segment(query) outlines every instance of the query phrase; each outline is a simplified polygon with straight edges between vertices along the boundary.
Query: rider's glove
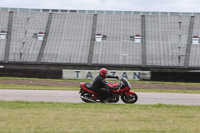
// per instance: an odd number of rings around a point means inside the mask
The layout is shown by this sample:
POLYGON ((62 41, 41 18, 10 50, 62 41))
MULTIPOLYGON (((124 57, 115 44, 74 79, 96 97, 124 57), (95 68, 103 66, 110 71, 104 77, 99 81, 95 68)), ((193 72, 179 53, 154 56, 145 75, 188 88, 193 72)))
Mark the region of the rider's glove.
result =
POLYGON ((118 80, 119 80, 119 77, 117 76, 114 77, 118 80))

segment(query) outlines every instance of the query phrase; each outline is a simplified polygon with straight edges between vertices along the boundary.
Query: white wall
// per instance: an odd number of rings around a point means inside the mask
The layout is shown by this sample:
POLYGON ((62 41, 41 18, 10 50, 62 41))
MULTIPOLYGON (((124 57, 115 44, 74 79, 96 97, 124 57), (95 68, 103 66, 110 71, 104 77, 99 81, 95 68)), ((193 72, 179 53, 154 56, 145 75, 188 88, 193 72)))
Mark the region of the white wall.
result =
MULTIPOLYGON (((150 71, 121 71, 113 70, 109 70, 108 73, 110 75, 116 75, 114 76, 124 77, 128 79, 129 80, 150 80, 151 75, 150 71)), ((63 70, 63 79, 93 79, 98 75, 99 71, 100 70, 63 70)))

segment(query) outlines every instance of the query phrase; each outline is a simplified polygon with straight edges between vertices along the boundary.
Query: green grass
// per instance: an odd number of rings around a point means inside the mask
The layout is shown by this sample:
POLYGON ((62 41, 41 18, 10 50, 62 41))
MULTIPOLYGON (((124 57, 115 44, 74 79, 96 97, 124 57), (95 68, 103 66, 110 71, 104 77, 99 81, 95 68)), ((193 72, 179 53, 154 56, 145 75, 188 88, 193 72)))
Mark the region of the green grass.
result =
POLYGON ((11 80, 35 80, 48 81, 77 81, 86 82, 90 82, 93 80, 86 80, 72 79, 51 79, 37 78, 30 78, 16 77, 0 77, 0 79, 11 80))
MULTIPOLYGON (((55 81, 70 81, 74 82, 72 81, 88 82, 92 82, 92 80, 85 80, 71 79, 73 80, 65 79, 49 79, 33 78, 29 78, 13 77, 0 77, 0 79, 4 79, 11 80, 11 79, 16 80, 40 80, 55 81)), ((131 80, 128 82, 133 83, 142 83, 140 84, 144 83, 159 84, 176 85, 187 85, 196 86, 200 86, 200 83, 192 83, 188 82, 190 83, 182 82, 172 82, 156 81, 133 81, 131 80)), ((115 81, 116 83, 116 80, 112 80, 115 81)))
MULTIPOLYGON (((78 91, 80 89, 79 86, 66 86, 68 87, 62 86, 56 86, 38 85, 24 85, 6 84, 0 84, 0 89, 14 89, 31 90, 73 90, 78 91)), ((151 92, 168 93, 189 93, 200 94, 200 90, 179 90, 155 89, 141 89, 133 88, 134 91, 139 92, 151 92)), ((53 79, 48 79, 30 78, 26 78, 8 77, 0 77, 0 79, 4 79, 11 80, 11 79, 18 80, 40 80, 57 81, 68 81, 73 82, 77 81, 84 82, 90 82, 93 80, 71 80, 53 79)), ((200 86, 200 83, 190 83, 172 82, 164 82, 146 81, 129 81, 131 82, 140 83, 144 83, 149 84, 147 83, 160 84, 177 85, 187 85, 200 86)))
POLYGON ((77 90, 81 89, 77 86, 68 87, 62 86, 53 86, 37 85, 23 85, 7 84, 0 84, 0 89, 12 89, 27 90, 77 90))
POLYGON ((132 89, 136 92, 149 92, 164 93, 187 93, 196 94, 200 94, 200 90, 179 90, 173 89, 175 90, 165 89, 132 89))
MULTIPOLYGON (((7 84, 0 84, 0 89, 10 89, 27 90, 71 90, 78 91, 80 90, 79 86, 73 86, 69 87, 61 86, 50 86, 34 85, 23 85, 7 84)), ((200 90, 175 90, 153 89, 132 89, 133 91, 138 92, 150 92, 167 93, 187 93, 200 94, 200 90)))
POLYGON ((121 105, 113 104, 115 105, 107 104, 91 104, 81 103, 77 104, 73 103, 67 103, 33 102, 24 102, 18 101, 10 102, 0 101, 0 132, 5 133, 31 133, 64 133, 68 132, 85 133, 95 133, 93 132, 103 133, 107 132, 112 133, 121 133, 128 132, 132 133, 163 132, 170 132, 181 133, 185 132, 200 133, 200 128, 199 124, 200 122, 200 106, 192 106, 170 105, 164 105, 160 104, 156 105, 121 105))
POLYGON ((187 85, 196 86, 200 86, 200 83, 184 82, 171 82, 157 81, 129 81, 132 83, 142 83, 149 84, 147 83, 156 84, 160 84, 173 85, 187 85))
POLYGON ((0 79, 13 80, 11 79, 16 80, 47 80, 60 81, 64 81, 61 79, 49 79, 35 78, 30 78, 16 77, 0 77, 0 79))

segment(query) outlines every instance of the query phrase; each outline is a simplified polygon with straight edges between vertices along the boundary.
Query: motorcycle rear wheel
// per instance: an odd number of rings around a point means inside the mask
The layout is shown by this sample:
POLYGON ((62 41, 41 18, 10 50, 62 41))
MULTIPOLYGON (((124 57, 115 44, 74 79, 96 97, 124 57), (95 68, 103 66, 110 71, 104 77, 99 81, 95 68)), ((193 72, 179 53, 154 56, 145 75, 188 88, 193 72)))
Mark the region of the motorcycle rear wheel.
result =
POLYGON ((126 95, 122 95, 121 98, 124 103, 129 104, 134 104, 138 99, 138 98, 137 94, 132 94, 128 96, 126 95))

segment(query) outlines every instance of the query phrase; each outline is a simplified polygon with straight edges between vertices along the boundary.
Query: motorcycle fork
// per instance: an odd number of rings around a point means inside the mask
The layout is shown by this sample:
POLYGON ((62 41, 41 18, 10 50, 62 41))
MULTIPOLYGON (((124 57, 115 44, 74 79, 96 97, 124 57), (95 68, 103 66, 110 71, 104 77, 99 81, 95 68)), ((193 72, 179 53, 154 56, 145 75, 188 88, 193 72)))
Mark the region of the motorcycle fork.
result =
POLYGON ((130 96, 126 94, 128 93, 123 94, 126 95, 128 100, 132 100, 128 97, 130 96))

